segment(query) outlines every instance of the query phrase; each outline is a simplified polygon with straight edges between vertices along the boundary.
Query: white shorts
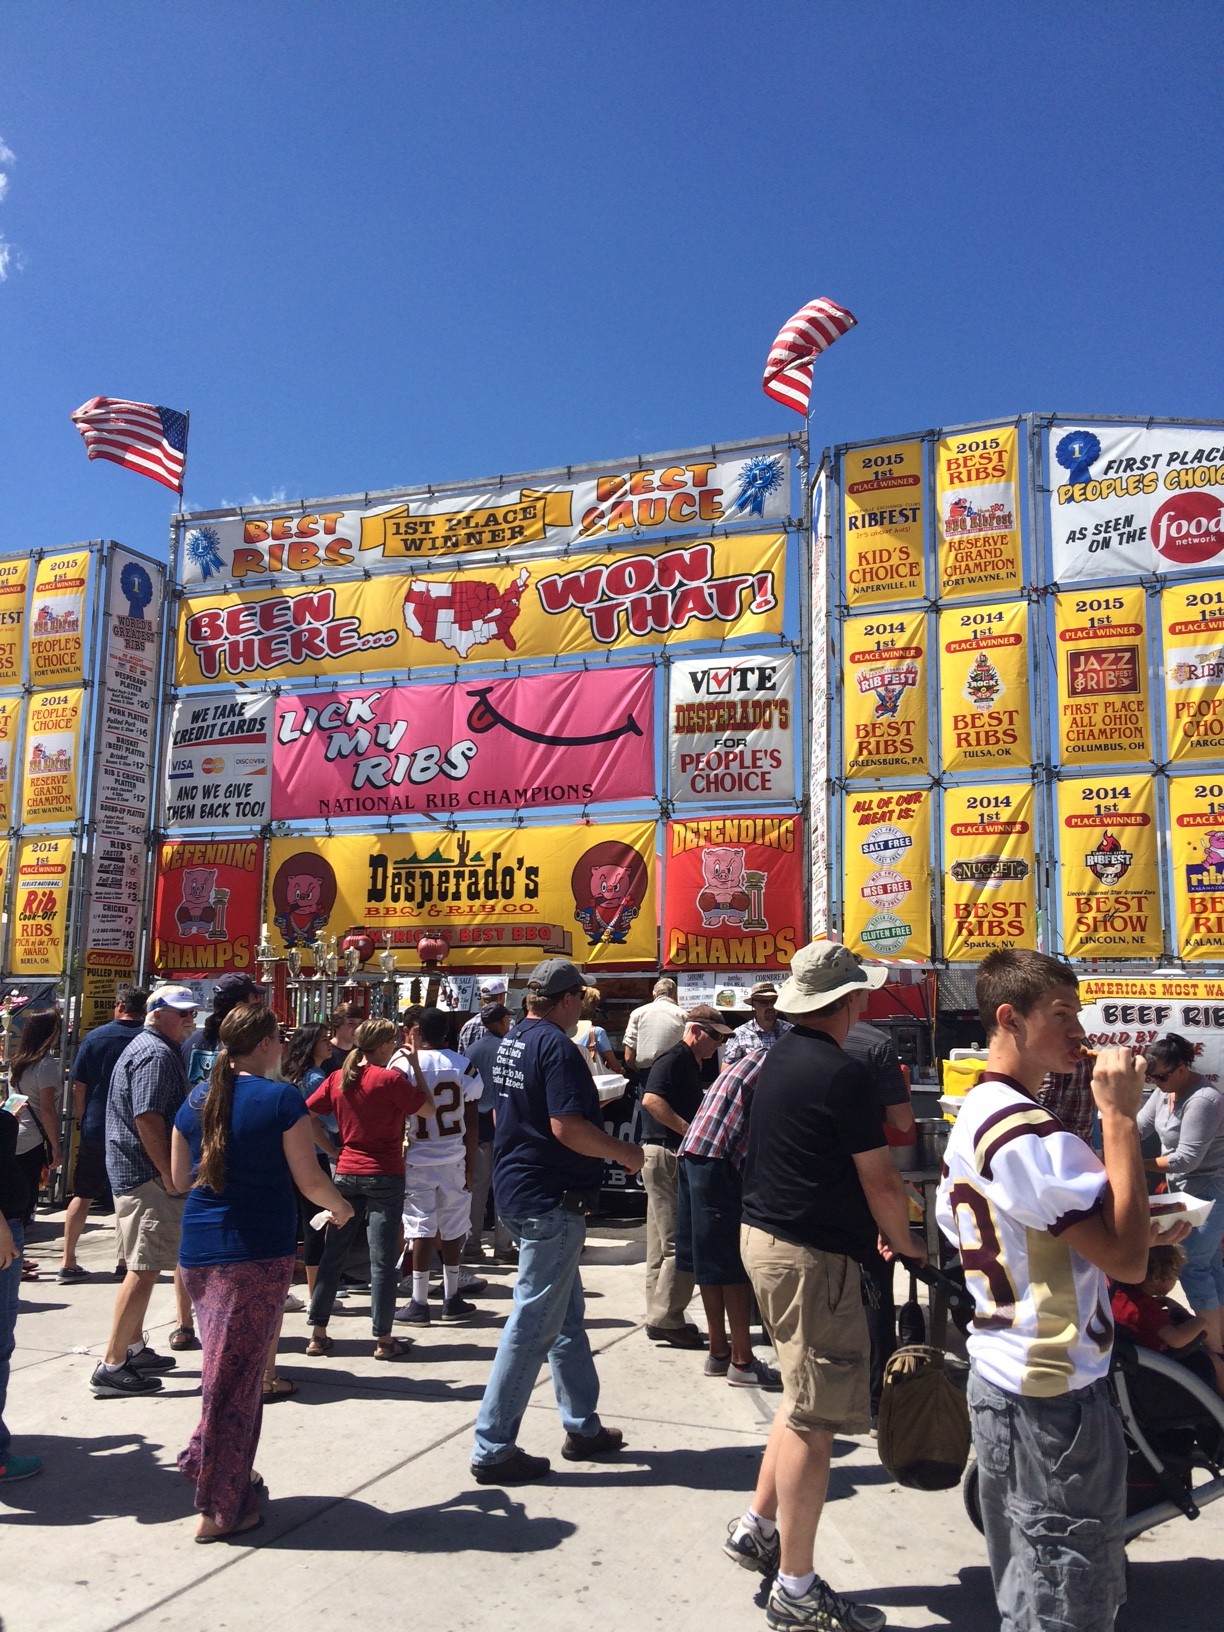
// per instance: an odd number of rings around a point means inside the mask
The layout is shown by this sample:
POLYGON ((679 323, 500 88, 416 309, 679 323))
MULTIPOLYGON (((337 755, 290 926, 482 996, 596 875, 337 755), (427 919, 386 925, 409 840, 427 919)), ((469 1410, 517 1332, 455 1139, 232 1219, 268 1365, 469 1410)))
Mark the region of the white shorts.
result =
POLYGON ((405 1166, 404 1232, 406 1240, 428 1239, 439 1233, 444 1242, 466 1238, 471 1224, 471 1193, 465 1187, 465 1156, 460 1156, 458 1160, 405 1166))

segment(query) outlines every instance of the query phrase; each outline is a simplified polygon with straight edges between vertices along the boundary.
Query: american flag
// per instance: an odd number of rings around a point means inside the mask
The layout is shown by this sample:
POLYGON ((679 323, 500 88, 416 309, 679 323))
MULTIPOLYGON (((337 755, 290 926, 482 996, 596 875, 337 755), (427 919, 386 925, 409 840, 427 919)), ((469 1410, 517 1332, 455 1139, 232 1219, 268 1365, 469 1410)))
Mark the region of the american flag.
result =
POLYGON ((94 397, 70 415, 84 439, 89 459, 104 458, 144 475, 181 494, 187 444, 188 416, 170 409, 122 399, 94 397))
POLYGON ((818 298, 809 303, 791 317, 773 342, 764 372, 763 389, 772 398, 806 416, 809 404, 815 359, 835 341, 856 325, 857 319, 848 310, 827 298, 818 298))

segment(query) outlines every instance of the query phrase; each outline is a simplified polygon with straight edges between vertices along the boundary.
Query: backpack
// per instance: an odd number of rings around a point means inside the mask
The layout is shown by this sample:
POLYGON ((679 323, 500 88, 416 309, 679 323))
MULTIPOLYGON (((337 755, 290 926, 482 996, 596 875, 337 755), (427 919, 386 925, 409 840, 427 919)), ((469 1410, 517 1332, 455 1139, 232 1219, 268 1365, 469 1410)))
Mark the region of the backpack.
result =
MULTIPOLYGON (((970 1421, 965 1391, 950 1374, 948 1358, 943 1351, 923 1344, 899 1348, 886 1364, 878 1415, 878 1452, 886 1471, 902 1486, 931 1491, 951 1488, 959 1482, 967 1463, 970 1446, 970 1421)), ((962 1368, 963 1361, 950 1363, 962 1368)))

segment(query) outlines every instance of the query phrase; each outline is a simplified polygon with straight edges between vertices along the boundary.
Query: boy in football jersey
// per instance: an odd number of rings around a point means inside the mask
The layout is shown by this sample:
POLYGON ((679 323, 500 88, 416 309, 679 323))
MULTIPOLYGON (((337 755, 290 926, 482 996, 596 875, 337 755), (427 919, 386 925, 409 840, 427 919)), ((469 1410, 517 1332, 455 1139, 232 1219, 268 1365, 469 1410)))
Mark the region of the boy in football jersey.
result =
POLYGON ((436 1007, 424 1010, 413 1030, 418 1067, 434 1101, 435 1114, 409 1117, 405 1170, 404 1228, 412 1259, 412 1300, 396 1312, 396 1320, 411 1325, 429 1325, 429 1268, 437 1236, 443 1269, 442 1321, 452 1323, 468 1320, 477 1309, 460 1294, 460 1254, 470 1226, 471 1188, 477 1145, 478 1103, 484 1087, 479 1074, 464 1056, 446 1047, 449 1017, 436 1007))
POLYGON ((1136 1123, 1145 1077, 1143 1062, 1121 1047, 1100 1052, 1091 1088, 1100 1117, 1104 1162, 1035 1099, 1045 1075, 1073 1071, 1083 1053, 1077 978, 1067 964, 1032 951, 992 953, 980 966, 976 995, 989 1049, 984 1074, 965 1099, 949 1138, 936 1212, 942 1232, 956 1245, 977 1307, 968 1340, 971 1368, 968 1387, 984 1532, 1003 1632, 1108 1631, 1125 1596, 1123 1536, 1127 1455, 1121 1425, 1106 1384, 1114 1332, 1105 1275, 1128 1281, 1142 1277, 1153 1232, 1136 1123))

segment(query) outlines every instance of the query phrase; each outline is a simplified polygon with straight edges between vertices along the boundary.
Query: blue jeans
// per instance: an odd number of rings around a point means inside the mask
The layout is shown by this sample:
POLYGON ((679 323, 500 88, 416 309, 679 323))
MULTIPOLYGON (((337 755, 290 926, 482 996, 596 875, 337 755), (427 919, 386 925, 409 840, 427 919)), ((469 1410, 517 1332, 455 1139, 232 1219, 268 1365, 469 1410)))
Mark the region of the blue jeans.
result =
POLYGON ((8 1219, 8 1224, 13 1236, 17 1255, 9 1268, 0 1271, 0 1463, 5 1459, 11 1443, 11 1436, 4 1423, 3 1416, 10 1373, 10 1362, 15 1346, 15 1332, 23 1262, 24 1232, 21 1219, 8 1219))
POLYGON ((476 1424, 473 1463, 488 1466, 506 1460, 516 1449, 517 1435, 542 1363, 548 1358, 554 1391, 565 1431, 590 1436, 601 1428, 597 1412, 599 1382, 584 1325, 584 1299, 578 1264, 586 1233, 584 1217, 559 1208, 536 1217, 503 1220, 521 1250, 512 1311, 502 1334, 476 1424))
POLYGON ((399 1240, 404 1197, 404 1177, 400 1175, 336 1175, 336 1187, 354 1208, 352 1219, 338 1230, 329 1224, 316 1282, 307 1317, 312 1325, 326 1327, 330 1319, 350 1244, 360 1229, 366 1228, 371 1266, 371 1300, 373 1336, 378 1340, 391 1335, 398 1281, 399 1240))
POLYGON ((1221 1239, 1224 1234, 1224 1182, 1195 1183, 1192 1172, 1183 1181, 1186 1191, 1199 1199, 1213 1202, 1212 1211, 1203 1225, 1195 1229, 1182 1244, 1187 1259, 1180 1276, 1182 1289, 1192 1309, 1198 1314, 1224 1306, 1224 1255, 1221 1250, 1221 1239))

